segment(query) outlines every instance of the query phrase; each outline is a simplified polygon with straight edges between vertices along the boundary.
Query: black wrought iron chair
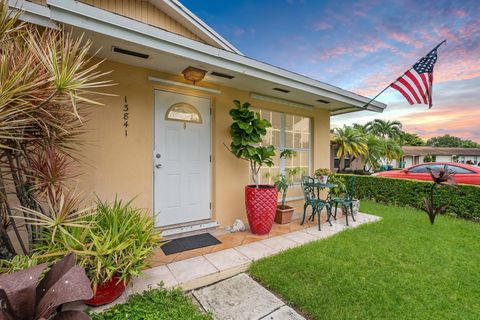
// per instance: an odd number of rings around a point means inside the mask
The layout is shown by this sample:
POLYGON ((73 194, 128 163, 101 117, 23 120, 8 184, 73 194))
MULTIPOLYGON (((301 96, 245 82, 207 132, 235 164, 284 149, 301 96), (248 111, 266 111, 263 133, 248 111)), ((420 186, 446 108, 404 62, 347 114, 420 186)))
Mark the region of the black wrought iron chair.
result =
POLYGON ((301 180, 301 184, 304 195, 305 202, 304 207, 303 216, 302 220, 301 225, 303 225, 305 221, 307 208, 310 206, 312 207, 312 213, 309 219, 310 221, 314 221, 315 215, 318 215, 318 226, 320 231, 321 219, 321 213, 323 208, 327 206, 328 216, 328 220, 330 220, 330 209, 328 201, 320 199, 316 190, 315 183, 315 179, 311 177, 307 176, 302 176, 301 180))
POLYGON ((331 206, 335 208, 333 215, 334 219, 337 220, 337 211, 339 204, 343 210, 345 214, 346 220, 346 224, 348 227, 348 219, 349 213, 353 221, 356 221, 354 216, 353 207, 353 202, 355 201, 356 181, 356 177, 352 176, 345 178, 346 186, 346 191, 344 197, 331 197, 329 200, 331 206))

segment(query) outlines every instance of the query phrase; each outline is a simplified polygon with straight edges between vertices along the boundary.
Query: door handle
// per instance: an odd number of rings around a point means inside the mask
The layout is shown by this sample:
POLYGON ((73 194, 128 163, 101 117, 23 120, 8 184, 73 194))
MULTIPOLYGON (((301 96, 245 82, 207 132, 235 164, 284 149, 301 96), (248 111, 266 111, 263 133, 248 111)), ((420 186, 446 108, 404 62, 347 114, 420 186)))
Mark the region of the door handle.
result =
POLYGON ((158 169, 160 169, 162 166, 162 164, 157 164, 154 166, 158 169))

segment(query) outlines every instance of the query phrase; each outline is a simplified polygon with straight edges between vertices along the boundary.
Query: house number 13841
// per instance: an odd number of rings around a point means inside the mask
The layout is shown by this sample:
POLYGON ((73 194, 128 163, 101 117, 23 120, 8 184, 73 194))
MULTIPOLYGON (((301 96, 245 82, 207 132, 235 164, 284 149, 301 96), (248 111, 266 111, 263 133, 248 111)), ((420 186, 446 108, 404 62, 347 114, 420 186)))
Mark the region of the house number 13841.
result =
POLYGON ((123 122, 124 132, 125 136, 128 136, 128 127, 129 113, 129 109, 127 101, 127 97, 125 95, 125 99, 123 109, 123 122))

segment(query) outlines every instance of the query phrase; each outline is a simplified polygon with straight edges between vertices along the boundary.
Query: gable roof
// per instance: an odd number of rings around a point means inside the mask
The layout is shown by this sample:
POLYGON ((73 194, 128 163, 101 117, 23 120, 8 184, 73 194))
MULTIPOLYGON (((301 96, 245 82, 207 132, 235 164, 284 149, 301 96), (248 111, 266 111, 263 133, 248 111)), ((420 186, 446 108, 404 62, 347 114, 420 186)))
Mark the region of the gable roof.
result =
POLYGON ((187 65, 193 65, 205 70, 231 74, 236 77, 231 80, 220 80, 207 76, 212 82, 250 92, 252 98, 272 99, 312 109, 319 108, 328 110, 331 116, 363 110, 382 112, 387 105, 378 101, 373 101, 366 108, 365 105, 370 99, 347 90, 253 59, 232 51, 216 47, 181 36, 130 18, 97 8, 75 0, 47 0, 48 7, 33 4, 24 0, 10 0, 10 6, 24 9, 24 15, 36 18, 30 21, 41 25, 54 24, 63 25, 86 35, 102 44, 103 49, 96 53, 99 57, 173 74, 179 74, 187 65), (123 61, 117 56, 112 56, 109 48, 120 43, 131 51, 140 50, 151 55, 152 59, 123 61), (284 94, 274 91, 276 86, 288 90, 288 100, 284 94))
POLYGON ((239 50, 205 23, 197 16, 177 0, 149 0, 149 2, 174 19, 187 28, 208 44, 216 46, 235 53, 243 55, 240 50, 239 50))
POLYGON ((432 155, 439 156, 443 155, 448 156, 454 155, 461 156, 480 156, 480 148, 456 148, 442 147, 420 146, 404 146, 402 148, 404 152, 404 156, 419 156, 432 155))

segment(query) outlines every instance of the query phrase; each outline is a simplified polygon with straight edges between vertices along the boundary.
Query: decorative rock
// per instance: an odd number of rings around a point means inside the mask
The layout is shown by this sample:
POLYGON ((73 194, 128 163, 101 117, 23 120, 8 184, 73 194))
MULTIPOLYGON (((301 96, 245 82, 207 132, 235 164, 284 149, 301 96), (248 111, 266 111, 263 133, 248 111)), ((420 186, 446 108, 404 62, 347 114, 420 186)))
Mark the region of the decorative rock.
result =
POLYGON ((233 225, 226 228, 224 229, 227 231, 231 233, 233 233, 241 231, 245 231, 246 229, 246 227, 244 223, 240 219, 236 219, 233 224, 233 225))

